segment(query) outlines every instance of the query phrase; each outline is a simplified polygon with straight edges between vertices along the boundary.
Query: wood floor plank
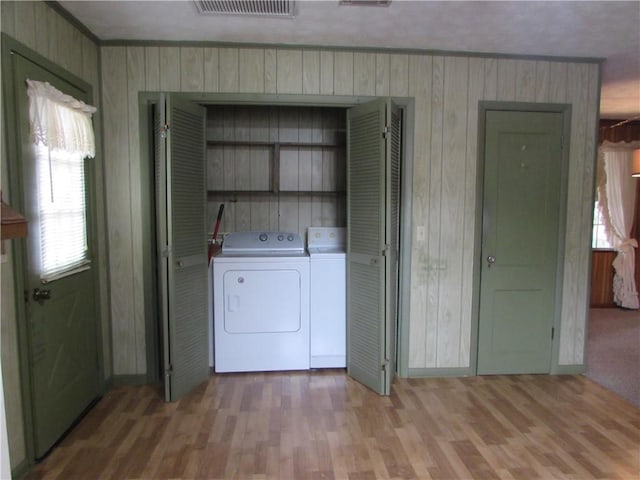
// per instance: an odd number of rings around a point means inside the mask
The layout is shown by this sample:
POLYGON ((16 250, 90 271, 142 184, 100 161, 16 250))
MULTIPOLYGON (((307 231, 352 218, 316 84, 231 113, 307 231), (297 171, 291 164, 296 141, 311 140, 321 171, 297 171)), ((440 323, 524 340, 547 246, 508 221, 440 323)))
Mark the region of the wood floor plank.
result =
POLYGON ((87 480, 92 479, 310 479, 314 480, 379 479, 568 479, 583 480, 592 478, 621 479, 640 478, 640 409, 582 376, 557 376, 535 375, 426 379, 395 379, 391 397, 381 397, 346 376, 342 369, 310 372, 228 374, 214 375, 180 402, 164 403, 160 386, 121 386, 113 388, 25 479, 87 480))

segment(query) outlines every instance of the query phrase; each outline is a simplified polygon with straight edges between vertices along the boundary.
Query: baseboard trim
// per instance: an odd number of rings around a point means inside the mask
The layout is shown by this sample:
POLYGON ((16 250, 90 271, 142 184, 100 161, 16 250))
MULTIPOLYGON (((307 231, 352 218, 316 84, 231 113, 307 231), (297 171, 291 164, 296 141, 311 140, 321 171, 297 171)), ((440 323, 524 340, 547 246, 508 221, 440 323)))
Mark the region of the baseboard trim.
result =
POLYGON ((408 378, 443 377, 462 377, 473 376, 476 374, 469 367, 462 367, 458 368, 408 368, 408 378))
POLYGON ((573 375, 584 374, 586 371, 586 366, 582 364, 578 365, 557 365, 552 368, 551 375, 573 375))

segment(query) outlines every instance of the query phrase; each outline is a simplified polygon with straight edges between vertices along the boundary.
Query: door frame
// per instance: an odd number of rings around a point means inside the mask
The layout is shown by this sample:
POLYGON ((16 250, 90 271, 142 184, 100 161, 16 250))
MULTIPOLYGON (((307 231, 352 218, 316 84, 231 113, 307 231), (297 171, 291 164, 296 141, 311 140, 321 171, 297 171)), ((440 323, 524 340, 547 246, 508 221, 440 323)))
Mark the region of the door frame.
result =
POLYGON ((484 188, 486 121, 486 111, 535 112, 560 113, 563 117, 563 143, 561 155, 560 206, 558 236, 558 248, 556 268, 556 280, 554 315, 552 325, 554 332, 552 343, 550 366, 550 374, 559 373, 559 352, 562 322, 563 286, 567 209, 567 203, 572 106, 569 104, 487 101, 480 101, 478 105, 478 138, 476 184, 476 209, 474 233, 475 237, 473 260, 473 276, 472 323, 470 344, 471 348, 470 357, 470 371, 473 375, 477 375, 478 358, 478 334, 480 318, 480 290, 481 286, 480 277, 482 265, 482 227, 484 188))
MULTIPOLYGON (((139 93, 141 181, 142 203, 142 217, 146 219, 143 228, 143 275, 145 279, 153 279, 156 266, 154 253, 150 246, 156 237, 149 220, 154 214, 153 181, 153 163, 151 159, 151 125, 149 117, 150 106, 158 101, 161 93, 168 93, 205 105, 245 105, 268 106, 323 107, 335 107, 347 109, 360 104, 366 103, 380 97, 374 96, 341 96, 319 95, 205 93, 166 92, 153 92, 139 93)), ((412 212, 414 120, 415 114, 415 99, 411 97, 388 97, 402 109, 402 143, 403 153, 401 167, 401 192, 399 282, 398 290, 397 359, 396 374, 401 377, 408 377, 409 351, 411 254, 412 243, 411 224, 412 212)), ((145 281, 145 315, 147 355, 147 366, 158 365, 160 352, 157 347, 159 336, 157 328, 157 300, 153 284, 148 285, 145 281)), ((159 375, 147 368, 146 382, 160 382, 159 375)))
MULTIPOLYGON (((14 78, 15 73, 12 58, 15 53, 34 63, 83 91, 89 99, 93 99, 93 89, 90 84, 2 32, 1 39, 3 82, 1 95, 2 95, 7 161, 7 176, 12 206, 19 211, 23 210, 24 191, 20 158, 21 149, 18 129, 14 132, 7 131, 7 125, 17 125, 16 103, 13 93, 15 85, 14 78)), ((12 246, 12 262, 14 277, 15 316, 17 337, 19 372, 25 453, 25 461, 11 471, 15 475, 25 471, 35 463, 34 415, 32 410, 31 377, 28 344, 28 319, 24 297, 27 286, 27 258, 28 252, 24 241, 15 241, 12 246)), ((95 128, 96 150, 96 158, 84 162, 88 189, 90 193, 87 203, 88 215, 87 229, 88 241, 91 254, 94 285, 95 305, 98 382, 98 398, 102 396, 107 389, 108 383, 105 377, 102 303, 107 292, 102 292, 100 287, 101 265, 98 225, 99 201, 97 187, 102 176, 97 162, 101 162, 101 128, 95 128)), ((99 122, 93 122, 99 126, 99 122)))

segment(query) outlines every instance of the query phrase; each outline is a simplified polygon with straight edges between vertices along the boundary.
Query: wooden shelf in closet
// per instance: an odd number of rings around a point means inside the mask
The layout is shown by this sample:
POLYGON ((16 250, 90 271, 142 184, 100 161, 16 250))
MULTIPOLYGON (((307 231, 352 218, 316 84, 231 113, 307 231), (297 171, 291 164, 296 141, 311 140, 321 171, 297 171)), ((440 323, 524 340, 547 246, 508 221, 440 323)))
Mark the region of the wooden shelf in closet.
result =
POLYGON ((346 145, 342 143, 305 142, 270 142, 248 141, 207 141, 207 146, 219 146, 242 147, 255 147, 286 148, 342 148, 346 145))

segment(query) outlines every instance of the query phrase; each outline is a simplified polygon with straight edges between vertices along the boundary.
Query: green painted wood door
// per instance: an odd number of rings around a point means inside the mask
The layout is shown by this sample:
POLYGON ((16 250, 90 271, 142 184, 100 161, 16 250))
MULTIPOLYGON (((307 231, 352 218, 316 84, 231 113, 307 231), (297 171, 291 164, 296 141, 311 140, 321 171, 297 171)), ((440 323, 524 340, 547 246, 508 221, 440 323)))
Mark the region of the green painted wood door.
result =
POLYGON ((165 380, 165 397, 167 401, 176 401, 208 378, 208 302, 206 206, 205 109, 199 105, 170 95, 163 99, 159 107, 160 117, 156 129, 159 154, 156 163, 158 247, 159 255, 158 262, 160 310, 162 315, 165 380))
POLYGON ((549 373, 552 348, 552 331, 556 309, 556 296, 561 188, 563 115, 559 113, 503 111, 486 111, 482 255, 477 366, 478 374, 549 373))
POLYGON ((22 181, 24 214, 29 222, 26 243, 26 278, 25 293, 27 320, 28 354, 35 454, 36 459, 42 457, 66 431, 99 394, 100 382, 97 336, 99 312, 96 300, 94 267, 92 263, 95 243, 90 225, 94 193, 90 181, 93 159, 85 159, 84 168, 86 208, 87 254, 88 263, 55 279, 42 280, 40 270, 41 246, 35 149, 30 134, 26 79, 48 82, 61 91, 87 103, 87 92, 14 52, 12 59, 15 74, 14 91, 20 141, 18 146, 22 181), (49 292, 50 299, 36 301, 32 296, 36 289, 49 292))
POLYGON ((347 222, 348 226, 347 243, 347 364, 349 375, 380 394, 389 395, 395 370, 395 358, 397 310, 400 161, 401 118, 399 109, 388 99, 379 99, 349 110, 347 121, 347 222))

